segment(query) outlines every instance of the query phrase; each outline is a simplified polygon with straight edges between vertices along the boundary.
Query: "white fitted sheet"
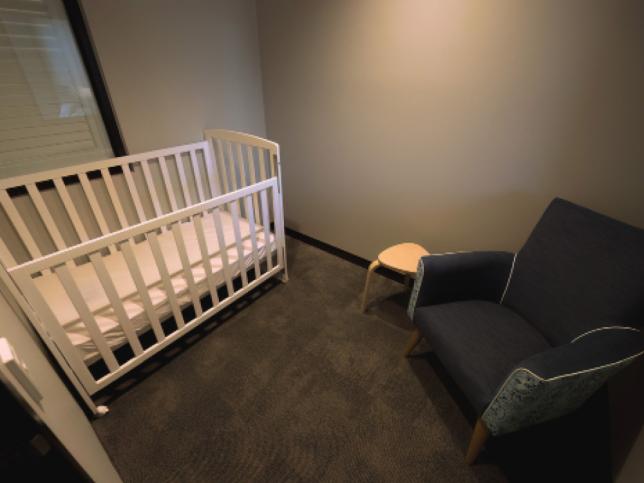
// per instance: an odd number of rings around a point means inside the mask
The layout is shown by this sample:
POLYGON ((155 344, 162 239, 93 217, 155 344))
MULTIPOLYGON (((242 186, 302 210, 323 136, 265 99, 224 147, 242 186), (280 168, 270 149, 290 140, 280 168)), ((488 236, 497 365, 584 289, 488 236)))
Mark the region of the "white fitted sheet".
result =
MULTIPOLYGON (((94 342, 58 278, 53 272, 33 280, 74 346, 80 350, 84 359, 90 363, 99 354, 94 342)), ((115 348, 127 341, 124 333, 91 263, 85 263, 69 269, 109 346, 115 348)), ((112 279, 129 318, 137 334, 146 331, 150 326, 140 295, 137 291, 122 253, 117 251, 102 258, 112 279)), ((148 240, 131 245, 156 313, 161 321, 171 315, 171 310, 148 240)), ((179 304, 182 308, 192 303, 172 231, 166 231, 157 236, 179 304)), ((194 225, 192 221, 180 224, 196 287, 200 297, 209 291, 204 267, 194 225)), ((218 288, 225 283, 222 260, 220 255, 213 218, 209 215, 202 220, 208 252, 215 282, 218 288)), ((232 278, 238 276, 241 272, 231 214, 220 211, 226 249, 232 278)), ((248 220, 240 217, 239 222, 242 240, 243 256, 242 264, 245 268, 254 264, 248 220)), ((263 227, 256 224, 258 253, 259 260, 265 259, 267 251, 263 227)), ((271 232, 269 246, 274 251, 274 237, 271 232)))

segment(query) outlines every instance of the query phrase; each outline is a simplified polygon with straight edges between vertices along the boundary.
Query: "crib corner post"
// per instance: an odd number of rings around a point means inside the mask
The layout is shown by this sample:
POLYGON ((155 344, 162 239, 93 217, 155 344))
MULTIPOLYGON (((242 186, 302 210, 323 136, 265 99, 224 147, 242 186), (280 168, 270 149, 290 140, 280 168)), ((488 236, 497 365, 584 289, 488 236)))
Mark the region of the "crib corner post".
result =
POLYGON ((88 393, 87 393, 84 388, 81 390, 79 390, 80 395, 86 407, 94 418, 100 418, 107 414, 108 414, 109 410, 108 406, 102 405, 97 405, 88 393))
POLYGON ((282 252, 282 257, 283 269, 278 276, 282 283, 288 283, 289 279, 288 272, 287 255, 285 243, 285 235, 283 227, 282 232, 283 243, 281 248, 282 252))
POLYGON ((288 283, 289 279, 287 270, 285 267, 284 270, 276 276, 282 283, 288 283))

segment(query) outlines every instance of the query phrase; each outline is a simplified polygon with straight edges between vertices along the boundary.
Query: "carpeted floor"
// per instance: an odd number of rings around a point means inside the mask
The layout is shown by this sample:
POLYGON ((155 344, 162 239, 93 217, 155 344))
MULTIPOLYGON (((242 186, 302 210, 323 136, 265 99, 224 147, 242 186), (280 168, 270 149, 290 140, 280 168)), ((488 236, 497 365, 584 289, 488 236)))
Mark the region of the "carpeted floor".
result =
POLYGON ((367 481, 372 482, 459 481, 505 481, 508 471, 492 457, 483 455, 479 464, 468 468, 463 455, 471 432, 470 416, 430 355, 406 359, 400 356, 411 328, 404 314, 408 293, 402 285, 378 276, 372 291, 374 302, 365 316, 358 309, 366 270, 291 238, 288 242, 290 283, 271 282, 144 365, 106 395, 111 412, 93 424, 125 482, 154 481, 367 481))

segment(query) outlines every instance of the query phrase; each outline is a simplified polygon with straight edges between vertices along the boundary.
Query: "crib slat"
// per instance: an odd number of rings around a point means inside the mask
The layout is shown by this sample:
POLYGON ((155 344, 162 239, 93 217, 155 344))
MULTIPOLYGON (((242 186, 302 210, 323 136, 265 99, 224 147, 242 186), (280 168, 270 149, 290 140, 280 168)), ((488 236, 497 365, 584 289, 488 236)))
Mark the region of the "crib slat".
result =
POLYGON ((240 179, 241 187, 245 187, 248 185, 247 180, 245 165, 241 142, 236 144, 237 158, 237 163, 239 167, 240 175, 240 179))
POLYGON ((62 265, 54 269, 54 270, 84 324, 101 356, 104 360, 110 371, 114 371, 118 369, 119 365, 113 353, 109 347, 92 313, 78 288, 74 279, 66 265, 62 265))
POLYGON ((271 173, 271 177, 275 177, 276 175, 276 157, 272 155, 269 150, 268 154, 270 172, 271 173))
POLYGON ((189 189, 182 158, 180 153, 176 153, 175 156, 176 165, 178 170, 181 185, 185 203, 185 206, 189 206, 192 205, 192 202, 189 189))
POLYGON ((141 164, 145 181, 152 201, 156 217, 160 217, 163 213, 160 206, 159 200, 152 176, 150 170, 148 162, 145 158, 141 162, 141 164))
POLYGON ((182 315, 165 261, 155 232, 149 232, 147 236, 153 256, 163 283, 167 298, 177 325, 180 328, 185 326, 185 322, 182 315))
POLYGON ((155 311, 146 285, 129 240, 121 244, 121 250, 124 258, 136 287, 138 295, 142 298, 144 308, 158 343, 163 340, 165 336, 159 321, 158 315, 155 311))
POLYGON ((53 181, 56 189, 61 199, 74 228, 81 242, 89 240, 87 233, 73 202, 72 201, 67 189, 62 178, 55 178, 53 181))
POLYGON ((33 202, 35 207, 55 245, 57 250, 65 249, 66 245, 47 207, 37 186, 33 182, 26 185, 27 191, 33 202))
POLYGON ((110 232, 92 186, 86 173, 79 173, 78 176, 83 190, 87 198, 100 230, 104 236, 110 232))
POLYGON ((233 229, 235 237, 235 242, 237 250, 239 268, 241 275, 242 287, 246 287, 248 284, 245 262, 244 251, 242 245, 242 240, 239 223, 239 207, 237 201, 234 201, 229 204, 233 223, 233 229))
POLYGON ((159 163, 161 170, 162 177, 172 211, 176 211, 178 209, 174 192, 166 162, 165 156, 158 157, 159 163))
POLYGON ((255 278, 259 277, 260 273, 260 269, 258 251, 257 236, 257 232, 255 222, 255 211, 253 208, 253 200, 251 196, 246 196, 245 199, 246 211, 248 215, 248 219, 250 232, 249 236, 251 241, 252 249, 252 255, 254 263, 255 274, 255 278))
MULTIPOLYGON (((239 171, 240 184, 239 187, 240 189, 245 187, 248 185, 247 180, 246 167, 241 143, 236 143, 236 161, 235 165, 238 167, 239 171)), ((242 199, 238 199, 239 213, 241 217, 247 217, 248 215, 245 210, 245 206, 242 199)))
POLYGON ((128 162, 121 165, 128 189, 133 201, 138 218, 141 223, 147 220, 147 218, 143 209, 139 195, 138 190, 135 183, 128 162))
POLYGON ((126 217, 119 197, 117 193, 114 185, 113 180, 108 168, 101 168, 101 174, 106 186, 110 200, 111 200, 119 221, 121 228, 126 228, 129 224, 126 217))
POLYGON ((215 227, 216 235, 219 249, 219 253, 222 260, 222 264, 228 295, 230 297, 234 293, 232 281, 232 276, 228 256, 227 249, 219 212, 219 208, 215 208, 212 212, 213 220, 215 227))
POLYGON ((248 145, 247 146, 247 157, 249 169, 250 177, 250 181, 251 185, 256 183, 255 161, 252 146, 248 145))
POLYGON ((187 282, 190 294, 197 317, 201 315, 203 312, 198 293, 195 283, 190 263, 185 244, 180 222, 174 224, 172 227, 172 231, 179 255, 180 260, 183 270, 184 276, 187 282))
POLYGON ((264 243, 266 252, 266 256, 267 266, 268 271, 272 270, 273 266, 272 257, 271 243, 270 236, 270 222, 268 206, 267 195, 267 190, 265 189, 260 192, 261 207, 262 213, 262 221, 264 232, 264 243))
MULTIPOLYGON (((90 182, 86 173, 79 173, 78 176, 83 190, 87 198, 100 230, 102 235, 106 235, 110 232, 105 219, 90 182)), ((109 249, 111 253, 114 253, 114 249, 111 245, 109 249)))
POLYGON ((4 266, 3 269, 15 266, 17 264, 15 259, 2 238, 0 236, 0 260, 4 266))
POLYGON ((143 351, 142 347, 126 311, 122 301, 106 268, 102 256, 99 252, 95 252, 89 257, 92 264, 103 289, 116 313, 117 319, 135 355, 140 355, 143 351))
POLYGON ((228 177, 224 152, 221 140, 217 139, 215 141, 217 148, 217 153, 219 165, 221 166, 221 181, 225 193, 228 193, 229 191, 228 177))
POLYGON ((10 220, 28 251, 32 259, 35 259, 41 257, 41 252, 27 227, 6 190, 0 190, 0 203, 10 220))
POLYGON ((216 175, 217 171, 216 167, 217 163, 217 159, 215 155, 212 143, 210 141, 206 141, 206 148, 204 148, 204 157, 206 168, 206 175, 208 179, 208 182, 211 193, 211 197, 213 198, 221 193, 220 189, 217 185, 217 179, 218 179, 216 175))
POLYGON ((217 288, 213 278, 212 268, 203 226, 203 215, 199 214, 193 217, 193 222, 202 258, 202 263, 203 263, 210 294, 212 299, 213 305, 219 304, 219 298, 217 292, 217 288))
POLYGON ((237 190, 238 188, 237 176, 237 172, 235 160, 233 154, 232 146, 232 142, 227 142, 228 162, 229 168, 229 172, 231 176, 231 190, 237 190))
POLYGON ((277 260, 278 266, 284 266, 283 251, 284 242, 283 237, 283 222, 280 201, 276 186, 272 188, 274 223, 275 221, 274 229, 277 254, 277 260))
POLYGON ((262 181, 267 179, 266 168, 266 158, 265 154, 266 150, 262 148, 258 148, 259 159, 260 175, 262 181))
MULTIPOLYGON (((249 166, 250 174, 250 183, 254 185, 257 181, 256 178, 255 161, 253 152, 253 148, 249 145, 247 145, 247 154, 249 166)), ((254 192, 252 196, 253 196, 253 206, 255 213, 255 220, 259 221, 260 217, 259 212, 259 204, 258 193, 254 192)))
POLYGON ((203 182, 201 174, 201 170, 199 168, 199 164, 194 150, 191 150, 190 153, 191 162, 193 169, 195 180, 197 186, 197 190, 199 201, 204 201, 205 199, 203 187, 203 182))

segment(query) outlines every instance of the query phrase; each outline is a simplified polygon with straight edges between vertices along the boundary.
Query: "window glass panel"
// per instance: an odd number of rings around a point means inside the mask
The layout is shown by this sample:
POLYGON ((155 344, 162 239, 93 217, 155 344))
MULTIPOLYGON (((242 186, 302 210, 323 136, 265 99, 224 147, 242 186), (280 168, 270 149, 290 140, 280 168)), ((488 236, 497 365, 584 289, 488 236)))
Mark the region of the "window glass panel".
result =
POLYGON ((112 157, 113 153, 61 0, 0 0, 0 178, 60 167, 67 165, 112 157))

